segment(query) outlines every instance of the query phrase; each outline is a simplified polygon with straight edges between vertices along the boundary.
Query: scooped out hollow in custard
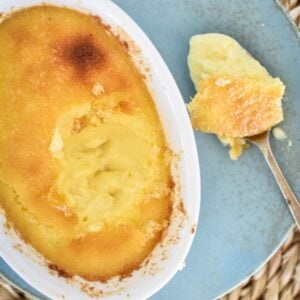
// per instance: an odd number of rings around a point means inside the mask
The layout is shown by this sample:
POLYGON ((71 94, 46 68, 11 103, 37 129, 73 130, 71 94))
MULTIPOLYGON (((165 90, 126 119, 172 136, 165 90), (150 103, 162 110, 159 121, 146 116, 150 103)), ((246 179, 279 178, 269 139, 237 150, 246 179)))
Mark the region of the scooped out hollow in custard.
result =
POLYGON ((24 239, 32 245, 54 265, 71 275, 79 275, 90 280, 105 280, 117 275, 125 275, 138 268, 160 240, 163 232, 168 225, 172 209, 173 183, 170 169, 171 157, 154 103, 142 77, 134 65, 127 50, 99 19, 69 9, 44 6, 39 6, 16 12, 0 23, 0 202, 8 217, 24 239))

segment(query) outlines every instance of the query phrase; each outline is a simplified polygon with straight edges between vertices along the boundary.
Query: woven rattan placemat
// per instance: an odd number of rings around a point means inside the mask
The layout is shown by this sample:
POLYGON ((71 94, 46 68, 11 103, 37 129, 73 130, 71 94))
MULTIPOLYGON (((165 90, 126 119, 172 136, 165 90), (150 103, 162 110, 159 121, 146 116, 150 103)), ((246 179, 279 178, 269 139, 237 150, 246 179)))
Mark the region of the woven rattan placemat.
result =
POLYGON ((219 300, 289 300, 300 300, 300 232, 295 228, 294 228, 282 247, 280 249, 267 264, 260 269, 256 274, 233 291, 219 300))
MULTIPOLYGON (((218 300, 300 300, 300 232, 295 228, 294 228, 281 248, 266 265, 261 268, 255 275, 228 294, 220 299, 218 300)), ((9 285, 0 278, 0 300, 26 299, 24 295, 16 291, 9 285)), ((281 0, 284 6, 288 11, 300 29, 300 0, 281 0)), ((252 0, 244 0, 248 2, 252 0)))

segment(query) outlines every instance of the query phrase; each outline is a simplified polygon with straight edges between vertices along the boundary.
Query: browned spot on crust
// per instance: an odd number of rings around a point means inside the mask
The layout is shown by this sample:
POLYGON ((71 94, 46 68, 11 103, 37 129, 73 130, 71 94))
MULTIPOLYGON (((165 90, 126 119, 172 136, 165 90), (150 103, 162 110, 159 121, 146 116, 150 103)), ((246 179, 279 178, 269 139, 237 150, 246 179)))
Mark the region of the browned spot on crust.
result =
POLYGON ((13 226, 10 222, 6 221, 3 225, 4 229, 7 231, 11 230, 13 227, 13 226))
POLYGON ((127 41, 121 41, 121 43, 128 52, 129 50, 129 45, 127 41))
POLYGON ((98 298, 103 296, 103 291, 101 290, 97 290, 94 286, 90 286, 90 285, 86 283, 82 283, 81 287, 81 291, 86 294, 88 295, 92 298, 98 298))
POLYGON ((171 177, 170 181, 169 179, 168 187, 173 191, 175 187, 176 184, 175 183, 174 179, 171 177))
POLYGON ((129 273, 125 273, 120 275, 119 277, 119 281, 121 281, 127 278, 128 278, 132 277, 133 273, 133 272, 129 273))
POLYGON ((193 225, 191 229, 191 233, 194 234, 196 230, 196 225, 193 225))
POLYGON ((134 112, 134 108, 133 103, 132 103, 128 101, 120 101, 118 104, 120 108, 123 113, 131 115, 134 112))
POLYGON ((88 120, 87 116, 82 116, 84 117, 77 118, 74 120, 73 127, 72 129, 74 133, 78 133, 87 125, 88 121, 88 120))
POLYGON ((22 247, 22 245, 20 244, 16 244, 13 246, 14 248, 15 249, 21 253, 24 253, 22 247))
POLYGON ((93 42, 90 36, 85 36, 77 38, 71 42, 65 50, 64 53, 65 58, 80 72, 86 72, 88 68, 95 64, 99 64, 102 60, 102 55, 93 42))
POLYGON ((91 34, 87 35, 80 35, 74 36, 68 39, 62 43, 59 47, 58 53, 61 58, 67 65, 73 69, 75 75, 81 79, 85 79, 89 72, 97 69, 98 70, 105 64, 107 57, 104 52, 99 45, 95 42, 93 37, 91 34))
POLYGON ((185 215, 186 215, 186 211, 184 207, 184 205, 182 201, 181 200, 177 207, 177 209, 185 215))
POLYGON ((103 22, 102 18, 100 16, 96 15, 92 15, 92 17, 99 25, 103 26, 106 30, 111 31, 111 26, 103 22))
MULTIPOLYGON (((151 259, 147 258, 144 263, 144 266, 147 266, 149 264, 150 260, 151 259)), ((161 245, 160 244, 160 246, 161 246, 161 245)))
POLYGON ((54 264, 50 264, 52 263, 48 264, 49 269, 56 272, 59 277, 63 277, 67 279, 69 279, 73 277, 73 276, 68 273, 64 270, 60 269, 59 267, 54 264))

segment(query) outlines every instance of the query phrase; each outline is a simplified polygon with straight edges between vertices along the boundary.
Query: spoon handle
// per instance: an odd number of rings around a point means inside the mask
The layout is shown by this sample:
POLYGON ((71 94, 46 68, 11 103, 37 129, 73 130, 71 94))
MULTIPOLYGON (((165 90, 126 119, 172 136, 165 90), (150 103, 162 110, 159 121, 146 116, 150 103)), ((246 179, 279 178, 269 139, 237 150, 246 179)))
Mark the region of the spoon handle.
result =
POLYGON ((292 189, 285 178, 275 158, 271 149, 269 142, 267 138, 266 142, 258 145, 259 148, 262 152, 270 168, 285 199, 292 214, 297 225, 300 231, 300 204, 297 199, 292 189))

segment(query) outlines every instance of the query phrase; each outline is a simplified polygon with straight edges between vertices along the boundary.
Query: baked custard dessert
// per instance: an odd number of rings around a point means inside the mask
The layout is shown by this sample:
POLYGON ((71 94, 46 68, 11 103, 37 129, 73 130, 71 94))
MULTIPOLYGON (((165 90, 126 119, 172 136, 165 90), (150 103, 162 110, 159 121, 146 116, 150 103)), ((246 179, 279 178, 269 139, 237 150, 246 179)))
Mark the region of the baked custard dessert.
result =
POLYGON ((98 18, 65 8, 39 6, 14 12, 0 24, 0 202, 10 220, 25 240, 36 248, 53 265, 70 275, 79 275, 88 280, 106 280, 116 275, 125 275, 138 268, 160 240, 164 229, 168 226, 172 208, 172 191, 174 187, 170 170, 171 154, 153 101, 141 75, 134 65, 125 45, 98 18))
POLYGON ((221 34, 209 34, 197 35, 191 38, 188 59, 190 74, 196 89, 197 93, 188 107, 194 129, 207 133, 215 133, 223 144, 231 146, 230 155, 231 159, 237 159, 248 146, 243 138, 259 134, 269 129, 283 120, 283 115, 281 103, 285 87, 279 78, 273 78, 268 71, 231 37, 221 34))

